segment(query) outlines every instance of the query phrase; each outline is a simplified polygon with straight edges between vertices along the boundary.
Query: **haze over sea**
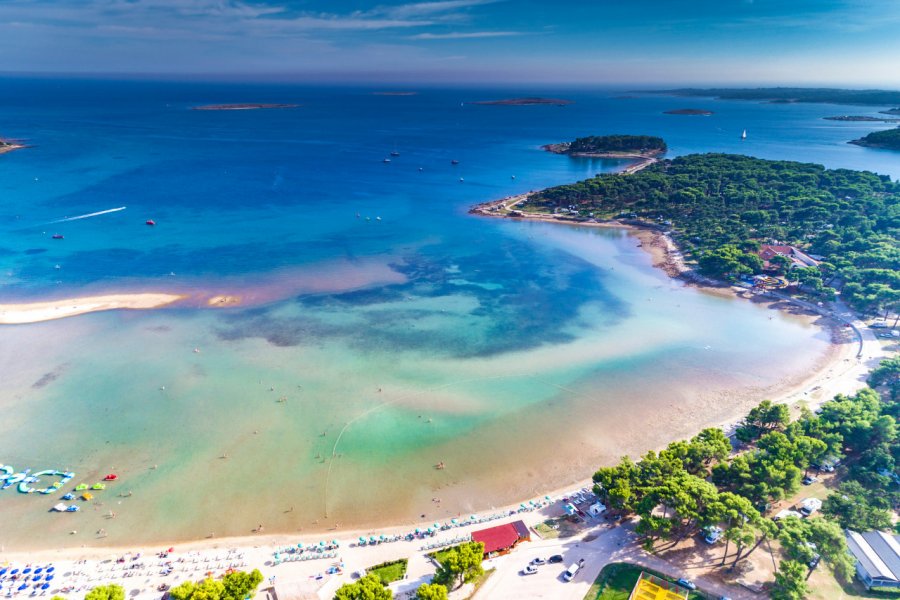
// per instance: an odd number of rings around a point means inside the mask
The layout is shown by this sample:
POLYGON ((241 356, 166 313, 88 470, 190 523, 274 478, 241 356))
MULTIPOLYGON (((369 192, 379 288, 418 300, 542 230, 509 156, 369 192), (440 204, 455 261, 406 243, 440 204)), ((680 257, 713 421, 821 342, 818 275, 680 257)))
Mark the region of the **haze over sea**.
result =
POLYGON ((59 497, 0 491, 4 520, 0 544, 7 549, 168 541, 250 533, 261 522, 268 532, 344 528, 450 517, 524 498, 585 478, 601 463, 693 432, 699 421, 714 423, 807 373, 828 350, 828 334, 807 322, 751 303, 704 293, 667 278, 627 232, 475 218, 465 213, 475 203, 619 169, 620 161, 572 159, 543 152, 540 145, 586 135, 621 133, 661 135, 674 155, 696 152, 735 152, 900 175, 897 155, 845 143, 888 124, 823 121, 822 116, 877 113, 878 107, 756 103, 659 96, 624 97, 611 90, 420 89, 412 96, 373 95, 371 89, 261 85, 6 79, 0 87, 0 136, 25 139, 33 147, 0 156, 0 302, 137 290, 234 294, 246 302, 238 308, 212 309, 189 305, 147 312, 115 311, 35 324, 0 327, 0 462, 22 469, 68 468, 89 484, 114 471, 121 479, 75 515, 46 513, 59 497), (538 94, 575 100, 566 106, 474 106, 466 102, 538 94), (293 103, 300 107, 274 110, 193 111, 195 105, 239 102, 293 103), (664 115, 662 111, 687 107, 714 110, 710 117, 664 115), (53 221, 124 206, 125 210, 68 222, 53 221))

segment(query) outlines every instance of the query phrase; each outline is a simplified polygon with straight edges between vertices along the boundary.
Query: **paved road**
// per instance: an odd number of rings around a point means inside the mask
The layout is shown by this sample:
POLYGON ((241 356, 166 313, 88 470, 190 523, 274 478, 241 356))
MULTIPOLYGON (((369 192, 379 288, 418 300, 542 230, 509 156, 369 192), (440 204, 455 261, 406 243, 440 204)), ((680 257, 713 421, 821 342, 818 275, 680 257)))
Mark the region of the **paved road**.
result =
POLYGON ((742 588, 724 585, 701 576, 695 576, 657 557, 646 553, 637 546, 636 537, 628 527, 601 525, 585 536, 563 540, 541 540, 520 545, 512 554, 489 561, 496 571, 475 596, 475 600, 521 600, 525 598, 549 598, 563 600, 582 600, 603 567, 612 562, 629 562, 650 568, 675 578, 687 576, 707 592, 739 600, 759 600, 763 597, 742 588), (565 560, 562 564, 539 566, 537 574, 526 576, 519 574, 523 567, 536 557, 546 558, 553 554, 562 554, 565 560), (585 559, 585 565, 571 582, 563 582, 561 575, 567 566, 581 558, 585 559), (585 543, 584 538, 590 539, 596 535, 595 539, 585 543))

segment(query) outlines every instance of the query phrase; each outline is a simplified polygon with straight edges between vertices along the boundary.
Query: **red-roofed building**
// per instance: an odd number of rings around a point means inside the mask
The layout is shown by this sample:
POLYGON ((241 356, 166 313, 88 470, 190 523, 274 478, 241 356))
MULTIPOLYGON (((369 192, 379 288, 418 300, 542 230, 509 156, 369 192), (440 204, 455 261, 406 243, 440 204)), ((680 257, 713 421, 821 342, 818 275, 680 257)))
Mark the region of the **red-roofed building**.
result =
POLYGON ((793 267, 801 267, 818 266, 818 261, 795 247, 788 245, 774 245, 762 244, 757 254, 763 260, 763 267, 766 271, 775 269, 770 262, 775 256, 783 256, 789 259, 793 267))
POLYGON ((481 530, 472 532, 472 540, 476 542, 482 542, 484 545, 484 553, 486 557, 492 554, 503 554, 507 553, 511 550, 521 541, 530 541, 530 532, 522 520, 481 530))

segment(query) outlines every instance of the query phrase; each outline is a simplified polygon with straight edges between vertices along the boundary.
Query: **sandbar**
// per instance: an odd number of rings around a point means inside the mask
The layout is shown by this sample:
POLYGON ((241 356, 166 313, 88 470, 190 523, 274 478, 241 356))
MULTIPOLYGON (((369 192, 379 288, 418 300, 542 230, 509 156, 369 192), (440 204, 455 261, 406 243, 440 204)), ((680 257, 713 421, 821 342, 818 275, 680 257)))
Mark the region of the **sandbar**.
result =
POLYGON ((0 304, 0 324, 23 324, 40 322, 64 318, 88 313, 118 309, 141 310, 158 308, 169 305, 185 298, 187 296, 167 293, 135 293, 131 294, 115 294, 26 303, 0 304))

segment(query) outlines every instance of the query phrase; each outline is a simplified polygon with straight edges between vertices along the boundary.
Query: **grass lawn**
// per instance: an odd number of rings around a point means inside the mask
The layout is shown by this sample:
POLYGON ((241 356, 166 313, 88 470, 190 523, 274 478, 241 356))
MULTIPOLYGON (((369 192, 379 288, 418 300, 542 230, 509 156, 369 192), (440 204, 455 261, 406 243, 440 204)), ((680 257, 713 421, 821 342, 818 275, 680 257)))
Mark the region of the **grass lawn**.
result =
MULTIPOLYGON (((632 591, 642 571, 670 581, 674 580, 652 570, 626 563, 613 563, 604 567, 584 598, 584 600, 628 600, 632 591)), ((691 592, 688 600, 705 600, 706 596, 697 592, 691 592)))
POLYGON ((392 582, 402 579, 406 573, 408 561, 406 558, 401 560, 385 563, 372 567, 367 570, 367 574, 374 574, 379 577, 382 583, 386 585, 392 582))
POLYGON ((872 592, 867 591, 861 583, 856 580, 849 584, 841 584, 829 569, 820 567, 813 574, 808 582, 812 591, 808 596, 809 600, 844 600, 882 598, 900 598, 900 590, 896 591, 872 592))

